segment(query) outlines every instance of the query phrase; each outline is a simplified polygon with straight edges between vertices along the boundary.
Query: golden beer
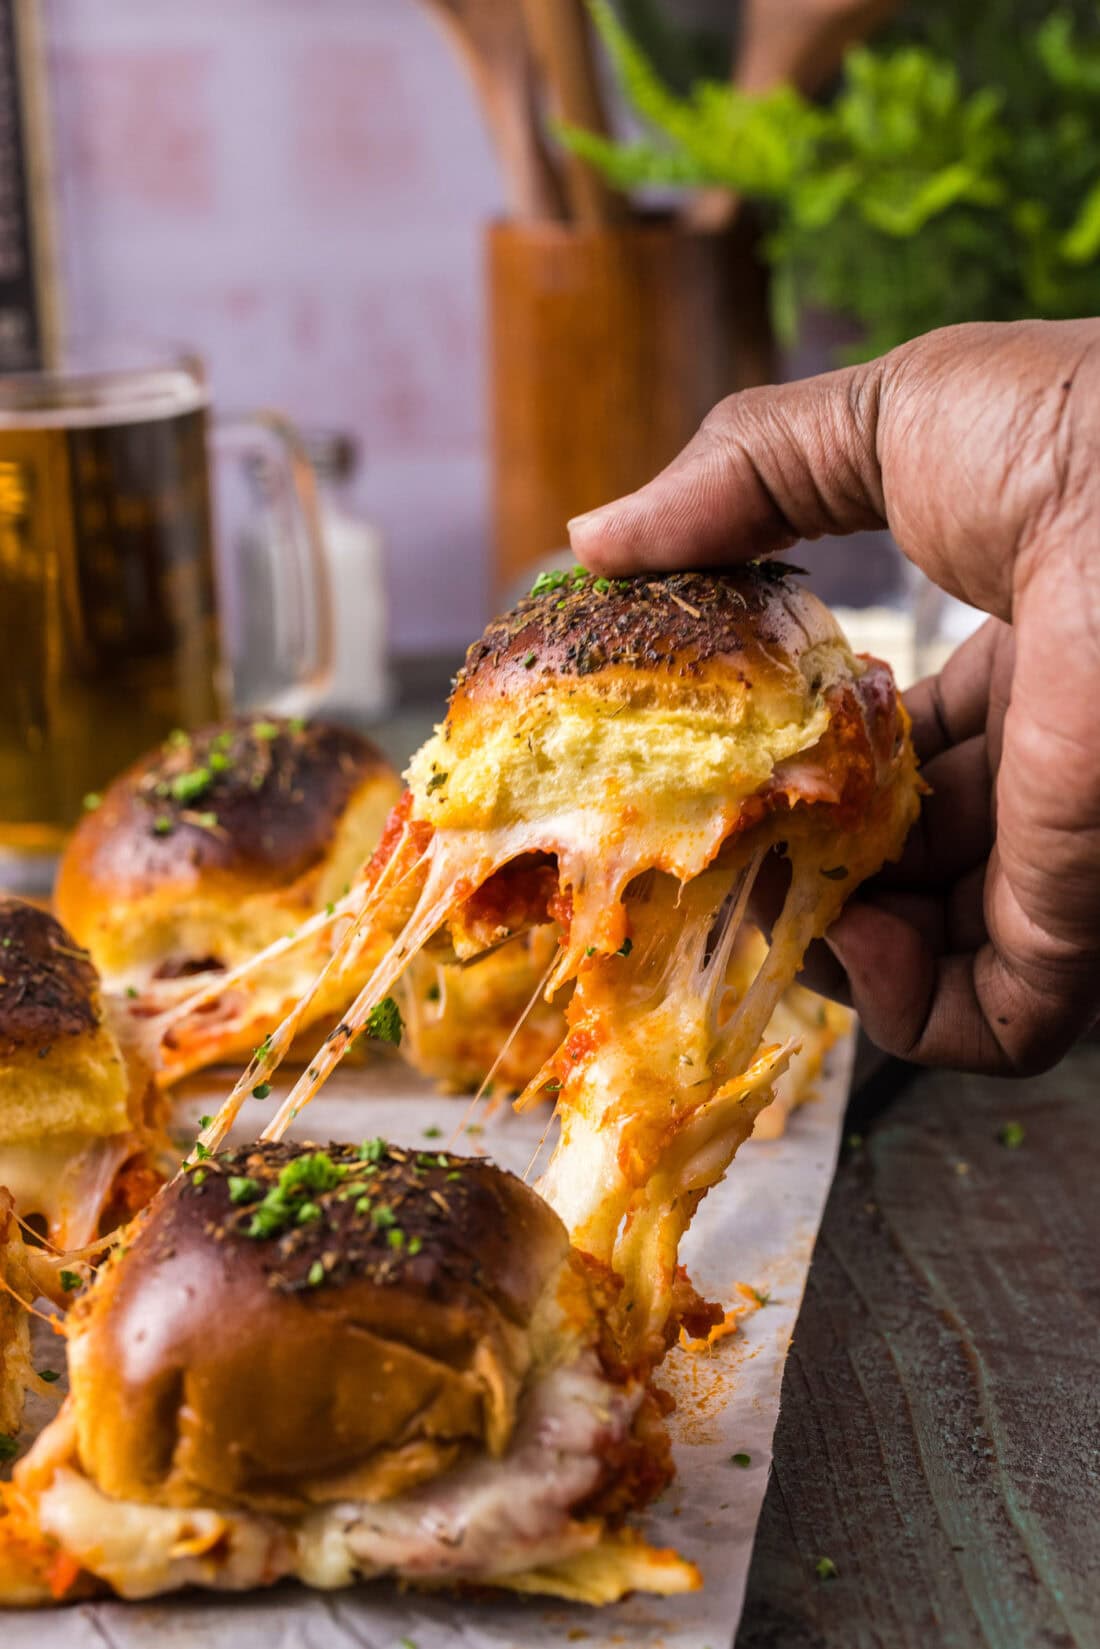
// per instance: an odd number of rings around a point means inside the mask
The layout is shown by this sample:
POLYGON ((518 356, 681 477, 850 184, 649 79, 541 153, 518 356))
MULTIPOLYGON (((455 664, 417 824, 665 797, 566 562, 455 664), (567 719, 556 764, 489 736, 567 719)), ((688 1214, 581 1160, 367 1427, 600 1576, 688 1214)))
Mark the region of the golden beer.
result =
POLYGON ((297 432, 278 413, 262 411, 212 426, 202 366, 190 356, 151 364, 118 346, 74 352, 56 370, 0 376, 0 886, 45 890, 55 858, 82 807, 124 768, 177 727, 192 728, 229 711, 230 679, 219 621, 210 491, 211 449, 263 480, 263 516, 256 535, 270 563, 262 580, 250 560, 247 579, 230 555, 222 571, 236 580, 237 623, 227 642, 242 682, 258 676, 247 648, 262 648, 264 698, 246 704, 305 712, 323 694, 331 664, 331 607, 323 540, 308 460, 297 432))
POLYGON ((198 368, 183 365, 154 372, 0 379, 0 856, 56 853, 87 797, 176 725, 193 726, 225 709, 225 674, 220 661, 206 440, 205 394, 198 368))

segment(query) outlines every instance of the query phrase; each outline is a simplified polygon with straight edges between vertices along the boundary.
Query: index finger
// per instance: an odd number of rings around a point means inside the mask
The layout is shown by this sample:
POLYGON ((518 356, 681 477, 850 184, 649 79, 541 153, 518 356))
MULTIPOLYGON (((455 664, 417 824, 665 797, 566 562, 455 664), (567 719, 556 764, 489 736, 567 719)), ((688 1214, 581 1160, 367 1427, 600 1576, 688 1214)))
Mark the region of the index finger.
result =
POLYGON ((574 520, 569 525, 572 548, 580 561, 596 572, 611 575, 738 562, 786 549, 801 539, 886 525, 876 441, 881 361, 785 385, 745 391, 720 402, 682 453, 646 487, 574 520))

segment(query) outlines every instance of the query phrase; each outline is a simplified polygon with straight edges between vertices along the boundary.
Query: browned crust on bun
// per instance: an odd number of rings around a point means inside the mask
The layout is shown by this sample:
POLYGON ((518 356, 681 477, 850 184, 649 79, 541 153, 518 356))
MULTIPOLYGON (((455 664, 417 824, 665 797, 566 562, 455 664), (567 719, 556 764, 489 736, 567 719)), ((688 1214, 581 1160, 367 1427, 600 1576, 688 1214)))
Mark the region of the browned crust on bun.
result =
POLYGON ((102 1021, 98 977, 90 959, 55 918, 38 908, 16 898, 0 895, 0 1057, 10 1057, 18 1050, 45 1049, 61 1037, 77 1037, 96 1029, 102 1021))
POLYGON ((580 680, 601 672, 623 670, 642 676, 655 673, 702 679, 711 660, 755 675, 774 658, 795 658, 816 641, 840 637, 826 609, 797 583, 797 570, 780 563, 753 563, 726 573, 682 572, 611 580, 587 574, 557 575, 488 626, 480 640, 470 647, 455 686, 454 703, 545 684, 545 677, 580 680))
POLYGON ((519 1180, 483 1161, 406 1151, 377 1140, 361 1147, 288 1143, 247 1146, 204 1161, 168 1187, 140 1222, 124 1257, 111 1263, 75 1310, 70 1356, 83 1467, 111 1496, 180 1504, 233 1504, 288 1511, 328 1497, 324 1481, 369 1468, 386 1472, 391 1486, 447 1468, 466 1447, 503 1446, 528 1358, 527 1329, 541 1294, 568 1256, 568 1240, 558 1217, 519 1180), (282 1183, 288 1213, 271 1215, 271 1195, 282 1183))
POLYGON ((390 775, 389 765, 379 750, 361 734, 333 724, 266 717, 240 717, 187 734, 179 733, 112 783, 99 805, 82 819, 64 855, 58 882, 58 909, 83 908, 90 889, 107 888, 113 897, 136 896, 166 884, 188 884, 205 875, 224 873, 254 890, 282 886, 301 875, 325 855, 352 794, 375 775, 390 775))

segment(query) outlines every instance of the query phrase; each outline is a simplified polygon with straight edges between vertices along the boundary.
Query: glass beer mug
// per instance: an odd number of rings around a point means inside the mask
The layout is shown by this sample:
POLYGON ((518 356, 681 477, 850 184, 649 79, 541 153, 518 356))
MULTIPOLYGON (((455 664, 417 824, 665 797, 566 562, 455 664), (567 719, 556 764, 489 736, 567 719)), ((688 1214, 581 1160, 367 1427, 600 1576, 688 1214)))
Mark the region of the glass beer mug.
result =
POLYGON ((268 696, 267 708, 304 712, 323 691, 329 670, 331 625, 324 556, 308 463, 292 429, 273 414, 213 426, 202 365, 192 357, 73 347, 54 370, 0 377, 0 888, 46 891, 58 852, 87 797, 177 727, 191 728, 227 713, 232 703, 234 673, 247 674, 247 661, 234 655, 233 635, 243 627, 222 620, 245 609, 250 594, 235 588, 233 568, 214 554, 209 454, 221 451, 265 469, 267 510, 279 527, 269 535, 272 556, 280 561, 267 583, 286 592, 265 639, 269 659, 278 660, 279 690, 268 696))

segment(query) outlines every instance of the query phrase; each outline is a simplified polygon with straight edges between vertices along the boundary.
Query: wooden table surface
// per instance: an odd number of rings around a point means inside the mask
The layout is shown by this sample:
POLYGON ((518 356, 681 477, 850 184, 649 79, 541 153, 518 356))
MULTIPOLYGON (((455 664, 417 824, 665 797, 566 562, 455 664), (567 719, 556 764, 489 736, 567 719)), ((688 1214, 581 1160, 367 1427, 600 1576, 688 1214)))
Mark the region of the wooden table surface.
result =
POLYGON ((757 1538, 737 1649, 978 1649, 1100 1646, 1100 1047, 1078 1048, 1054 1073, 1021 1084, 892 1067, 855 1098, 839 1174, 832 1188, 785 1374, 773 1469, 757 1538), (1012 1149, 998 1137, 1006 1121, 1022 1125, 1023 1140, 1012 1149), (836 1566, 832 1579, 815 1573, 822 1557, 836 1566))

